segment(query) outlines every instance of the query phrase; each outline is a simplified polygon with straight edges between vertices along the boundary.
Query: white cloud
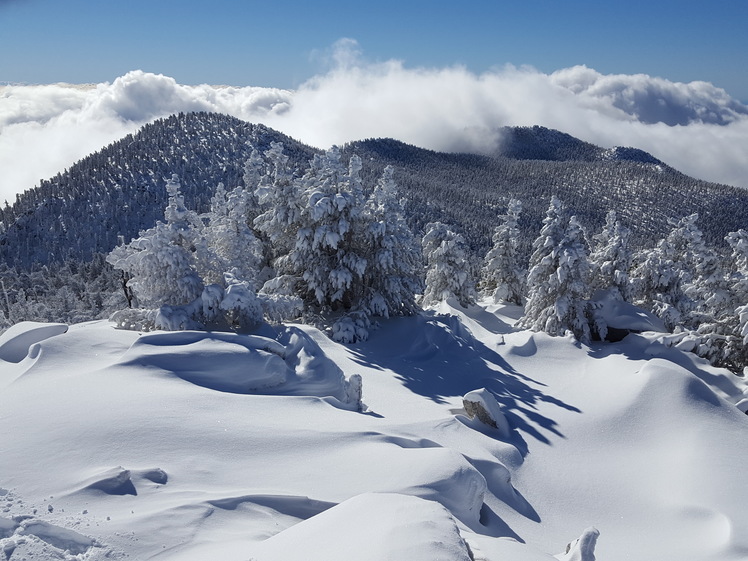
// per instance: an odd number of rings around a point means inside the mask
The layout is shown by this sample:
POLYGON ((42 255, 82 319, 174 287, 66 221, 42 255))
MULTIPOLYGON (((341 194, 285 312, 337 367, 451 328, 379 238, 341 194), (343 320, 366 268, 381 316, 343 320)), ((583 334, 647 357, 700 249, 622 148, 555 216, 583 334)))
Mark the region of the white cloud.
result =
POLYGON ((332 68, 301 85, 296 91, 254 87, 185 86, 168 77, 134 70, 111 83, 83 87, 65 86, 0 86, 0 202, 52 175, 76 161, 155 118, 181 111, 203 110, 227 113, 254 122, 262 122, 314 146, 325 147, 363 138, 387 136, 435 150, 489 152, 497 146, 499 126, 542 124, 603 146, 625 145, 644 149, 678 169, 696 177, 748 187, 748 108, 731 98, 725 91, 705 82, 677 83, 644 75, 603 75, 583 65, 545 74, 530 68, 505 67, 477 75, 461 67, 407 69, 400 61, 364 62, 356 42, 347 38, 336 43, 325 56, 332 68))
POLYGON ((552 82, 568 89, 577 95, 581 102, 604 111, 608 108, 614 108, 645 124, 664 123, 670 125, 685 125, 700 123, 723 125, 748 117, 748 107, 733 99, 723 90, 709 83, 700 81, 684 84, 642 74, 632 75, 603 75, 585 66, 576 66, 554 72, 550 77, 552 82))

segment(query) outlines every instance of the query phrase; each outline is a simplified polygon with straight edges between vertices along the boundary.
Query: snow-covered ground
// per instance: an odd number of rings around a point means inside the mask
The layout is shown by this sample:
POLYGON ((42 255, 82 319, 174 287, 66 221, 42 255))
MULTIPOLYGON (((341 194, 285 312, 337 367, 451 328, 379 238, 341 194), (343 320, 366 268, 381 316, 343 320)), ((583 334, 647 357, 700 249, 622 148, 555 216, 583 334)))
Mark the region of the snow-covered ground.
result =
POLYGON ((518 309, 475 306, 467 311, 446 305, 421 316, 388 320, 366 342, 347 346, 334 343, 313 327, 296 325, 262 331, 250 336, 192 332, 139 333, 115 330, 107 321, 68 326, 21 323, 0 336, 0 560, 79 559, 381 561, 540 560, 671 561, 745 560, 748 556, 748 487, 746 483, 748 417, 734 405, 744 398, 745 380, 657 342, 655 336, 631 335, 619 343, 582 346, 572 340, 512 329, 518 309), (465 414, 462 397, 470 392, 498 417, 496 429, 465 414))

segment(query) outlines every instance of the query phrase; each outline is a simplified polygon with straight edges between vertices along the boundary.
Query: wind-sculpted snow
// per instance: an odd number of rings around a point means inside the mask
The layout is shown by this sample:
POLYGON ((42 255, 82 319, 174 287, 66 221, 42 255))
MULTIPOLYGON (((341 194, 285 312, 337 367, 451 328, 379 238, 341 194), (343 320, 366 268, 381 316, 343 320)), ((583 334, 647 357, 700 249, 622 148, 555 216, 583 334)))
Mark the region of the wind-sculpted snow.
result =
POLYGON ((468 561, 473 559, 472 553, 462 537, 455 521, 447 510, 432 502, 398 494, 379 494, 367 493, 352 498, 318 516, 290 528, 269 539, 252 551, 252 559, 259 561, 284 561, 290 559, 304 559, 308 561, 381 561, 385 559, 444 561, 468 561), (330 539, 330 535, 338 535, 342 537, 330 539))
POLYGON ((28 356, 33 345, 47 339, 66 332, 69 326, 62 324, 49 324, 34 322, 22 322, 13 326, 0 335, 0 361, 4 361, 14 363, 18 363, 28 356))
POLYGON ((355 409, 360 407, 358 379, 354 376, 352 381, 346 379, 342 371, 320 351, 319 347, 299 328, 288 328, 278 336, 285 344, 269 338, 255 335, 224 334, 213 332, 184 331, 178 332, 158 332, 142 335, 124 355, 121 364, 125 366, 163 371, 189 382, 212 390, 242 394, 309 395, 334 398, 341 406, 355 409))
POLYGON ((743 486, 748 418, 734 406, 747 394, 745 380, 662 343, 654 332, 630 336, 620 342, 583 346, 572 339, 514 330, 516 307, 444 305, 421 315, 384 320, 367 341, 344 347, 309 326, 264 327, 255 334, 156 332, 144 335, 115 329, 107 322, 71 325, 67 332, 35 342, 36 359, 0 363, 0 558, 32 561, 130 559, 168 561, 318 559, 498 560, 533 561, 574 560, 742 561, 748 548, 747 489, 743 486), (476 392, 504 416, 508 431, 467 416, 462 399, 476 392), (350 407, 350 380, 360 374, 365 408, 350 407))

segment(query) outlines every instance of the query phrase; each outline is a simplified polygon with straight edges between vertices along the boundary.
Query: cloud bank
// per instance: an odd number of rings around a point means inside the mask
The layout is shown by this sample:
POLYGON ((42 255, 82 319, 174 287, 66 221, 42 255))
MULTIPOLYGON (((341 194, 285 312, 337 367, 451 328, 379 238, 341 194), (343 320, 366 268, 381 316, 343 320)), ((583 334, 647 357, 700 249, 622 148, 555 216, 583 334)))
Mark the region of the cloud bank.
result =
POLYGON ((705 82, 679 83, 645 75, 604 75, 582 65, 546 74, 531 68, 505 67, 477 75, 461 67, 408 69, 401 61, 364 62, 353 40, 345 40, 332 50, 330 70, 307 81, 295 91, 255 87, 185 86, 166 76, 133 71, 109 83, 92 85, 0 86, 0 200, 9 200, 80 159, 154 119, 181 111, 216 111, 268 125, 318 148, 370 137, 390 137, 435 150, 489 152, 496 148, 501 125, 544 125, 605 147, 633 146, 647 151, 679 170, 702 179, 748 187, 748 107, 731 98, 725 91, 705 82))

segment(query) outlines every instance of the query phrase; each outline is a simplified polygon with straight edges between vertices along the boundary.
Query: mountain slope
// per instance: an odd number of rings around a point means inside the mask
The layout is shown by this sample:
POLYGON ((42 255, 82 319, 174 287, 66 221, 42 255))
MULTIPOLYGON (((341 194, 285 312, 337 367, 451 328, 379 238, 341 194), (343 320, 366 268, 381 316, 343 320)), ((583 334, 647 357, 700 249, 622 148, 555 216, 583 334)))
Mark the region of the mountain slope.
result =
POLYGON ((620 219, 633 230, 633 243, 639 247, 651 246, 669 231, 668 218, 679 218, 695 212, 700 214, 699 224, 710 244, 721 245, 726 233, 745 227, 744 217, 748 211, 748 190, 704 182, 686 176, 634 149, 594 150, 594 157, 589 146, 578 149, 580 141, 553 131, 551 138, 571 139, 571 146, 564 148, 542 145, 544 155, 551 159, 536 159, 538 138, 529 151, 515 147, 509 157, 502 155, 493 157, 464 154, 443 154, 417 148, 389 139, 367 140, 351 144, 347 150, 358 153, 367 161, 395 165, 398 170, 396 177, 408 200, 410 212, 420 225, 434 219, 458 225, 480 255, 487 249, 497 216, 503 212, 510 197, 523 201, 523 218, 520 224, 523 241, 529 244, 536 236, 552 195, 557 195, 580 220, 582 224, 594 232, 601 228, 607 210, 616 210, 620 219), (564 159, 572 154, 582 159, 564 159))
MULTIPOLYGON (((526 247, 536 235, 551 196, 556 193, 589 229, 599 230, 607 210, 616 210, 633 231, 635 245, 650 245, 669 230, 667 220, 699 211, 701 227, 710 243, 720 245, 725 234, 745 226, 744 217, 748 212, 748 191, 699 181, 675 171, 644 152, 631 148, 605 150, 556 131, 534 127, 505 129, 503 152, 495 156, 437 153, 389 139, 364 140, 345 146, 345 154, 358 153, 365 162, 364 175, 371 183, 389 163, 397 168, 395 177, 405 197, 411 223, 417 229, 434 220, 451 223, 464 234, 479 256, 487 250, 498 214, 503 212, 510 197, 522 199, 525 210, 520 227, 526 247)), ((316 151, 268 128, 219 114, 189 113, 160 120, 82 160, 65 172, 24 193, 14 205, 0 212, 0 256, 6 263, 26 267, 70 258, 88 260, 95 252, 109 252, 121 238, 127 241, 160 219, 166 202, 165 179, 175 173, 180 177, 187 205, 203 212, 219 181, 229 188, 242 182, 242 168, 252 148, 264 151, 272 141, 283 142, 294 166, 303 168, 316 151)))
POLYGON ((242 182, 243 166, 253 147, 265 151, 273 141, 283 142, 292 163, 306 163, 314 153, 312 149, 262 125, 253 125, 229 116, 212 113, 190 113, 170 116, 145 126, 136 135, 129 135, 75 164, 69 169, 19 196, 18 202, 0 214, 0 254, 7 262, 23 266, 70 258, 88 260, 95 252, 107 252, 117 245, 120 235, 126 242, 162 218, 167 199, 165 180, 175 174, 179 175, 187 204, 201 212, 207 210, 211 196, 220 181, 228 188, 242 182))

